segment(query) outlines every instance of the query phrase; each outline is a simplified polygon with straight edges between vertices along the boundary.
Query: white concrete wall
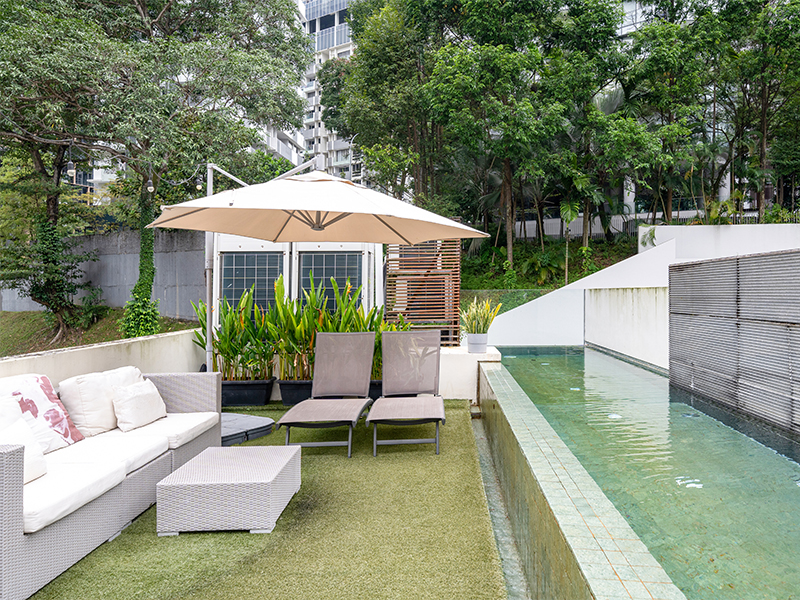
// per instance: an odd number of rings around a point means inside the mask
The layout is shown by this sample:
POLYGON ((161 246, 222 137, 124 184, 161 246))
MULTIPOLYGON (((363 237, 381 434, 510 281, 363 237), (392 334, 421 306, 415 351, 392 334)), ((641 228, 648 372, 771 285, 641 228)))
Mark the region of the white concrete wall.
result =
MULTIPOLYGON (((674 239, 676 251, 676 262, 760 253, 800 248, 800 224, 740 224, 738 225, 704 226, 655 226, 654 242, 657 247, 674 239)), ((642 243, 651 235, 652 226, 640 226, 639 231, 639 253, 646 251, 653 246, 642 243)))
POLYGON ((585 291, 585 341, 643 361, 664 369, 669 369, 669 300, 667 287, 648 288, 597 289, 585 291))
POLYGON ((521 345, 579 345, 590 342, 663 368, 668 368, 668 282, 670 265, 689 261, 800 248, 800 225, 794 224, 774 225, 696 226, 655 226, 655 234, 648 234, 652 226, 642 226, 639 230, 639 253, 635 256, 499 316, 490 329, 488 342, 496 346, 521 345))
POLYGON ((76 375, 107 370, 128 365, 136 366, 144 373, 191 372, 198 371, 205 358, 204 351, 192 343, 193 330, 183 331, 79 347, 30 354, 7 358, 0 360, 0 377, 29 373, 45 374, 57 386, 60 381, 76 375))
POLYGON ((584 345, 583 305, 584 289, 565 287, 547 294, 523 305, 497 316, 489 330, 488 341, 492 346, 584 345))
POLYGON ((501 354, 493 347, 488 347, 486 353, 469 354, 467 348, 463 347, 446 347, 441 349, 440 364, 440 394, 446 399, 469 399, 473 404, 477 404, 478 392, 478 362, 500 362, 501 354))
POLYGON ((489 330, 489 343, 495 346, 581 345, 585 343, 584 331, 584 289, 657 288, 666 287, 668 283, 668 268, 675 260, 675 242, 668 242, 662 245, 632 257, 498 316, 489 330))

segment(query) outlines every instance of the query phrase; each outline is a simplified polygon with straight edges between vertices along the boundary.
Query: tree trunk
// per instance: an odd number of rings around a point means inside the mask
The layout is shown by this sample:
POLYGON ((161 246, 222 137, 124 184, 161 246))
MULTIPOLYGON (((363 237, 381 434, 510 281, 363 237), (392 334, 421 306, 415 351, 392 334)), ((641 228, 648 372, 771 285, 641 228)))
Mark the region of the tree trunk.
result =
POLYGON ((761 170, 760 185, 757 194, 758 217, 759 223, 763 223, 765 214, 765 195, 766 179, 765 174, 767 167, 767 145, 768 123, 768 88, 767 84, 764 80, 763 67, 762 68, 762 80, 760 116, 760 128, 761 138, 759 146, 759 166, 761 170))
POLYGON ((139 266, 139 276, 132 293, 149 300, 151 299, 155 273, 154 260, 154 230, 146 227, 154 218, 154 208, 150 192, 143 186, 138 201, 140 216, 139 223, 140 243, 139 266))
POLYGON ((537 217, 538 227, 538 232, 540 240, 541 249, 543 252, 545 248, 544 233, 544 213, 542 203, 543 203, 542 199, 537 197, 536 202, 537 217))
MULTIPOLYGON (((569 282, 568 274, 569 266, 569 224, 567 224, 565 228, 565 242, 566 246, 565 255, 565 287, 569 282)), ((562 218, 562 227, 564 222, 562 218)))
POLYGON ((513 237, 514 219, 513 210, 512 187, 513 176, 510 159, 506 158, 503 162, 503 178, 501 190, 501 204, 504 208, 506 232, 507 259, 511 268, 513 268, 513 237))
POLYGON ((591 212, 590 208, 591 204, 591 200, 588 198, 584 200, 583 215, 583 220, 582 243, 582 247, 587 247, 589 243, 590 224, 591 218, 591 212))
MULTIPOLYGON (((667 190, 666 200, 664 210, 664 219, 667 224, 671 224, 672 220, 673 194, 673 190, 671 185, 667 190)), ((670 174, 672 174, 672 168, 670 168, 670 174)))

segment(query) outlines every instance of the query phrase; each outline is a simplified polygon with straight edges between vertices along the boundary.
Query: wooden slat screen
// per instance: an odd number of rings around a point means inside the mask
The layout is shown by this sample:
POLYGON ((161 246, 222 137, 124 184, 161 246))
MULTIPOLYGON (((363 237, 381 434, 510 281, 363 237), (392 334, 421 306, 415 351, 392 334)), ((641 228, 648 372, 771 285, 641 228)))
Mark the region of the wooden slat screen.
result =
POLYGON ((410 246, 388 245, 385 300, 387 321, 396 323, 400 314, 415 328, 430 329, 442 329, 442 346, 460 346, 460 325, 459 316, 461 240, 443 240, 410 246))

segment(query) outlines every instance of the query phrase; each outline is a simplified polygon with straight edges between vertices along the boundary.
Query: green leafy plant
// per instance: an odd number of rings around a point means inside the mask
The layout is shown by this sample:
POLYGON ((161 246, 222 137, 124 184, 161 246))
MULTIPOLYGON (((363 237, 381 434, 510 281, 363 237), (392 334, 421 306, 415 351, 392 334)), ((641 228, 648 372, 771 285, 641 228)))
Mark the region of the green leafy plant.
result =
POLYGON ((503 277, 506 290, 507 289, 515 289, 518 284, 517 277, 517 273, 512 266, 510 262, 506 260, 503 264, 504 273, 503 277))
POLYGON ((578 254, 581 261, 582 276, 587 276, 600 270, 600 268, 595 261, 593 249, 589 246, 583 246, 578 249, 578 254))
POLYGON ((464 333, 471 334, 483 334, 488 333, 489 327, 501 308, 502 304, 498 304, 493 307, 488 299, 480 303, 476 296, 466 309, 460 309, 461 323, 464 333))
POLYGON ((159 300, 152 300, 148 297, 132 292, 132 299, 125 304, 123 317, 119 320, 120 332, 124 338, 130 338, 158 334, 160 330, 158 306, 159 300))
MULTIPOLYGON (((274 327, 271 329, 275 316, 271 309, 261 309, 254 301, 254 287, 243 293, 238 303, 234 306, 225 298, 220 304, 220 325, 214 332, 212 341, 213 357, 213 370, 221 372, 224 381, 264 380, 273 376, 275 348, 274 327)), ((206 304, 201 302, 197 305, 193 305, 201 326, 195 333, 194 344, 206 349, 206 304)))

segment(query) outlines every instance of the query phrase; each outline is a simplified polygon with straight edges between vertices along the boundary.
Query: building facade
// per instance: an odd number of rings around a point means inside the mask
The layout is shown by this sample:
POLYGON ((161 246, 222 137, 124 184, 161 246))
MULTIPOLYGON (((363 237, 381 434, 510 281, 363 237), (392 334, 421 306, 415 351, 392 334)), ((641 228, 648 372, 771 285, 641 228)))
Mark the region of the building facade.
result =
POLYGON ((350 28, 346 21, 348 14, 349 0, 305 0, 302 7, 306 32, 311 36, 314 50, 314 57, 305 74, 305 82, 301 91, 306 101, 306 109, 302 132, 306 151, 312 155, 321 155, 324 159, 325 170, 330 174, 356 181, 361 181, 361 164, 357 157, 351 154, 352 139, 343 139, 334 131, 327 128, 322 120, 321 92, 317 77, 320 68, 327 61, 333 58, 349 58, 354 51, 350 28))

